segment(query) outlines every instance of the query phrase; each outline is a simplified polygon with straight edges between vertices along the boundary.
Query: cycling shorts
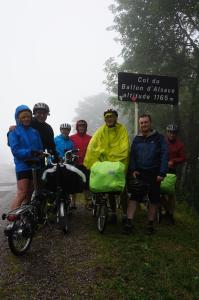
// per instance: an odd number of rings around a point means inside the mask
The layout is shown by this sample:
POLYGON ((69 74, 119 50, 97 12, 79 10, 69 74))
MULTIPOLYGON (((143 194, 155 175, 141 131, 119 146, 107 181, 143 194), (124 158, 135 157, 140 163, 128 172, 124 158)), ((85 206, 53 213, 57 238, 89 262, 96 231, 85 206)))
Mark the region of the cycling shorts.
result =
POLYGON ((26 171, 22 171, 16 172, 16 176, 17 180, 18 181, 22 179, 27 179, 31 180, 33 179, 32 174, 32 170, 24 170, 26 171))
MULTIPOLYGON (((158 174, 156 170, 143 170, 138 172, 140 172, 140 175, 137 177, 146 183, 148 187, 148 194, 149 202, 153 204, 157 204, 160 203, 160 182, 157 182, 157 178, 158 174)), ((138 202, 142 202, 143 199, 134 199, 130 198, 130 199, 135 201, 138 202)))

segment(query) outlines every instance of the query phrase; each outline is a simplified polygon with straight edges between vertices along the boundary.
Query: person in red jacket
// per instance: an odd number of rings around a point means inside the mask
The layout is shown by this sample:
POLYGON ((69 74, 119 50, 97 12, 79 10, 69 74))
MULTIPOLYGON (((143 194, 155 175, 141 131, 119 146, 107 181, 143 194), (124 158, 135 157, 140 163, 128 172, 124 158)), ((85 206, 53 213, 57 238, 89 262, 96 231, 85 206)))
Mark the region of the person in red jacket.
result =
MULTIPOLYGON (((79 149, 77 163, 79 168, 85 173, 87 180, 86 185, 86 189, 84 192, 85 199, 86 203, 86 207, 89 208, 88 202, 89 198, 89 172, 83 164, 84 158, 86 153, 87 147, 89 143, 92 136, 88 135, 87 132, 87 122, 84 120, 79 120, 78 122, 77 120, 76 127, 77 133, 70 136, 71 141, 74 143, 75 147, 79 149)), ((76 208, 76 195, 73 195, 72 204, 72 208, 76 208)))
MULTIPOLYGON (((185 162, 186 158, 185 153, 185 149, 184 145, 181 141, 177 136, 178 130, 178 126, 174 124, 169 124, 166 128, 167 132, 166 133, 166 141, 168 145, 168 173, 176 174, 177 169, 178 165, 179 165, 185 162)), ((169 224, 174 224, 174 219, 173 214, 174 214, 176 198, 175 194, 173 195, 167 195, 166 198, 164 196, 164 205, 163 205, 166 211, 166 214, 169 224)))
POLYGON ((181 141, 177 136, 178 128, 178 126, 174 124, 169 124, 167 127, 166 141, 168 145, 169 157, 168 165, 169 171, 169 173, 175 173, 176 175, 176 167, 186 161, 184 145, 181 141))

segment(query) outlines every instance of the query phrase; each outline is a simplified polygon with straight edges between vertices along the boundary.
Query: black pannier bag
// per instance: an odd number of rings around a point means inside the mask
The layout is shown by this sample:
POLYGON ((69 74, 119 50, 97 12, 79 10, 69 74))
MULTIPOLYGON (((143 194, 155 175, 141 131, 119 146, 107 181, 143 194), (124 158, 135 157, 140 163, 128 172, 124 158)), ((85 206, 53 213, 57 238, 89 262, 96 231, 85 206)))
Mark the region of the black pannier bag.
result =
POLYGON ((71 194, 78 193, 82 193, 84 189, 84 184, 83 180, 81 176, 75 172, 71 170, 68 170, 65 166, 61 166, 60 169, 60 176, 57 180, 57 176, 56 167, 51 168, 46 170, 43 175, 42 177, 44 181, 45 188, 53 192, 56 192, 57 188, 57 184, 58 180, 59 180, 61 188, 62 188, 65 193, 69 193, 71 194))

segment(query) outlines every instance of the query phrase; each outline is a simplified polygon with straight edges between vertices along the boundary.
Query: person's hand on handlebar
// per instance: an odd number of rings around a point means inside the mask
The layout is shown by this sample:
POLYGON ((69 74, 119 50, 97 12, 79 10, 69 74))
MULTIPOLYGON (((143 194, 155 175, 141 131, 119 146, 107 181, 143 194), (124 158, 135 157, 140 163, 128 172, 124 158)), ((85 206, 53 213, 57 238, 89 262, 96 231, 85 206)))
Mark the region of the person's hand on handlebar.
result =
POLYGON ((42 150, 32 150, 31 153, 32 156, 36 158, 40 158, 40 159, 44 157, 45 154, 44 154, 42 150))
POLYGON ((53 163, 59 163, 61 159, 57 156, 59 155, 54 155, 52 159, 53 163))

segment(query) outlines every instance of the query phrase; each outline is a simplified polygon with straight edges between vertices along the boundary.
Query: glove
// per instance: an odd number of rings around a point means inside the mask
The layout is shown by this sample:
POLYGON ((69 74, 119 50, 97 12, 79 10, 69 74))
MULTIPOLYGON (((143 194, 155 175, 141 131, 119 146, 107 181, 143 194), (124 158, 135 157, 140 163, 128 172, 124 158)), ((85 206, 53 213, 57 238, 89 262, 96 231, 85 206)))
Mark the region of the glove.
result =
POLYGON ((53 163, 59 163, 60 159, 59 159, 58 155, 54 155, 53 158, 53 163))
POLYGON ((32 150, 31 153, 32 156, 37 158, 41 157, 42 153, 42 151, 36 150, 32 150))

